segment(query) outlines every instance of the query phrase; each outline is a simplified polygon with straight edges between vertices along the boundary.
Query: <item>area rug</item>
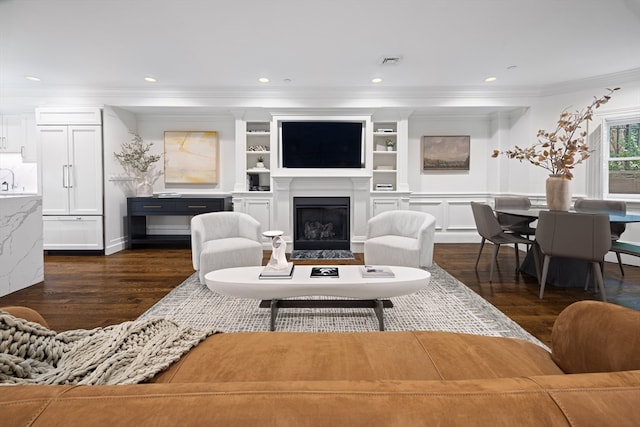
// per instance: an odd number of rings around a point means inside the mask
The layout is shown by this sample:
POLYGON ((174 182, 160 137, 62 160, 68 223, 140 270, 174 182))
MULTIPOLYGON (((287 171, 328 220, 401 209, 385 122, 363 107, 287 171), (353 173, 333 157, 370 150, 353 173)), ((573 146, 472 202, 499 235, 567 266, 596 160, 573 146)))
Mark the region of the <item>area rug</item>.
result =
MULTIPOLYGON (((391 298, 394 307, 384 310, 385 328, 389 331, 412 330, 427 330, 456 332, 490 336, 512 337, 527 340, 543 347, 547 347, 492 305, 438 266, 427 269, 432 275, 428 288, 414 294, 391 298)), ((160 317, 170 319, 182 325, 200 329, 212 329, 225 332, 269 331, 270 309, 259 307, 259 301, 222 296, 210 290, 199 282, 197 273, 189 277, 138 319, 144 319, 160 317)), ((334 308, 318 309, 280 309, 276 322, 276 330, 281 331, 307 331, 311 332, 330 331, 344 332, 376 331, 379 326, 373 309, 346 309, 334 308)))
POLYGON ((291 260, 314 259, 355 259, 354 254, 349 250, 293 250, 290 257, 291 260))

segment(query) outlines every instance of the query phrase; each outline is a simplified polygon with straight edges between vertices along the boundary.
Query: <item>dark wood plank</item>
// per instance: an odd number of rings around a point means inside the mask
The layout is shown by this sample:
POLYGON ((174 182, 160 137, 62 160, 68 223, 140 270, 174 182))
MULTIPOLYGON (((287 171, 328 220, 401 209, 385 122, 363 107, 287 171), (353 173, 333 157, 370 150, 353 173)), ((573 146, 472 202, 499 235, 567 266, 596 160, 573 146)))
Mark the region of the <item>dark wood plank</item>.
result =
MULTIPOLYGON (((0 306, 23 305, 36 309, 49 321, 52 328, 60 331, 79 328, 90 329, 135 319, 194 272, 191 263, 190 249, 149 248, 123 251, 109 256, 85 255, 45 255, 45 281, 41 283, 0 298, 0 306)), ((549 344, 553 322, 560 311, 573 302, 585 299, 600 299, 592 290, 586 292, 581 288, 547 288, 543 301, 538 298, 538 285, 535 279, 516 272, 515 259, 511 250, 501 251, 493 283, 488 282, 490 248, 486 248, 476 273, 474 265, 479 244, 436 244, 434 254, 435 262, 487 300, 543 342, 549 344)), ((640 303, 640 267, 625 267, 625 276, 623 281, 616 264, 607 263, 605 269, 608 296, 611 302, 639 309, 640 303)), ((299 260, 296 264, 363 264, 363 254, 359 253, 354 260, 299 260)), ((269 253, 265 252, 263 263, 267 262, 269 253)))

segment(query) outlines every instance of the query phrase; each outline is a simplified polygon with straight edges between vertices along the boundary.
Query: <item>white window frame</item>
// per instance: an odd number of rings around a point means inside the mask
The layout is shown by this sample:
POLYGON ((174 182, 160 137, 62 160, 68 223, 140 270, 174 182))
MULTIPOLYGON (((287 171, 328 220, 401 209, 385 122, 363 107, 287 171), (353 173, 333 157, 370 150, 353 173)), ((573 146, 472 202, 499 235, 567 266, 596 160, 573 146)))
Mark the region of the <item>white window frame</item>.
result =
MULTIPOLYGON (((612 199, 640 201, 640 194, 609 193, 609 173, 608 164, 610 159, 609 152, 609 134, 611 125, 620 125, 640 122, 640 107, 621 109, 596 115, 588 128, 589 137, 595 139, 589 143, 595 151, 587 163, 587 172, 590 179, 587 180, 587 189, 588 197, 603 199, 612 199), (597 133, 599 127, 601 132, 597 133)), ((625 158, 625 160, 630 160, 634 158, 625 158)))
MULTIPOLYGON (((615 117, 608 118, 603 121, 603 136, 602 140, 603 154, 604 157, 603 162, 604 173, 602 182, 603 186, 603 195, 605 199, 610 198, 618 198, 640 200, 640 194, 609 193, 609 170, 608 165, 611 159, 609 152, 609 142, 610 128, 613 126, 630 124, 631 123, 640 123, 640 110, 635 114, 631 114, 614 118, 615 117), (603 150, 605 146, 607 150, 603 150)), ((623 160, 636 160, 640 159, 639 157, 628 157, 623 160)))

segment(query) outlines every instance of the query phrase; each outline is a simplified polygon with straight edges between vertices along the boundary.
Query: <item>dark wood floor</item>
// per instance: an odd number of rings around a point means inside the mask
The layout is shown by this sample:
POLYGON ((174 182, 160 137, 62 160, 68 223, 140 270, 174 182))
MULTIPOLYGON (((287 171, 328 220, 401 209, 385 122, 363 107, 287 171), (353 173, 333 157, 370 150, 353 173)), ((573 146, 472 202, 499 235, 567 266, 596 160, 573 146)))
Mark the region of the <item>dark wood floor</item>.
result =
MULTIPOLYGON (((21 305, 32 307, 44 315, 53 329, 60 331, 69 329, 101 327, 137 318, 193 272, 190 249, 139 249, 123 251, 109 256, 89 256, 45 255, 45 282, 0 298, 0 306, 21 305)), ((474 268, 478 244, 435 244, 435 262, 498 308, 543 342, 549 344, 552 325, 559 311, 577 300, 600 298, 591 292, 586 292, 580 288, 548 288, 542 301, 538 297, 539 288, 535 279, 515 272, 515 261, 512 250, 501 251, 493 283, 488 282, 490 250, 486 247, 477 272, 474 268)), ((626 267, 623 281, 616 264, 606 263, 605 270, 608 297, 611 302, 640 309, 640 267, 626 267)), ((357 254, 357 260, 342 263, 362 264, 362 254, 357 254)), ((319 261, 301 261, 297 263, 313 264, 319 261)))

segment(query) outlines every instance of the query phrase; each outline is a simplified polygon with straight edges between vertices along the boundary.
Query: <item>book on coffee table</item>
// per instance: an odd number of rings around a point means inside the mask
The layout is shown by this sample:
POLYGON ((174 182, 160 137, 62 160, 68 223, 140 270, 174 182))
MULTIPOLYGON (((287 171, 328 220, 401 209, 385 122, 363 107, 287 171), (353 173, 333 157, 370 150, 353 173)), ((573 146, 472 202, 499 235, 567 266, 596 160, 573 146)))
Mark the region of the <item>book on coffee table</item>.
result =
POLYGON ((339 272, 337 267, 313 267, 310 274, 310 277, 315 278, 326 277, 339 278, 339 272))
POLYGON ((293 262, 289 262, 286 269, 277 269, 272 267, 268 265, 264 267, 259 277, 261 279, 272 279, 291 278, 293 274, 294 266, 293 262))
POLYGON ((391 269, 387 266, 379 266, 365 265, 360 268, 361 270, 362 277, 395 277, 395 275, 391 269))

